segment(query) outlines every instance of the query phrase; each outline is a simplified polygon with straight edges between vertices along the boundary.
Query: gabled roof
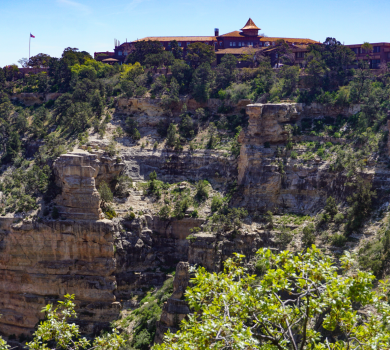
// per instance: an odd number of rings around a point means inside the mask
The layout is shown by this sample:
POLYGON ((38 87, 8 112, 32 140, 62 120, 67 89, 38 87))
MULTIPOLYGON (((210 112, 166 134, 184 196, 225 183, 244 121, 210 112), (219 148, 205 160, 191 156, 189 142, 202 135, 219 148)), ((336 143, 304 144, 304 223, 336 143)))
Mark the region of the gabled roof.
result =
POLYGON ((251 18, 250 17, 246 24, 241 30, 259 30, 261 29, 257 27, 251 18))
POLYGON ((152 41, 169 42, 175 40, 179 42, 188 42, 209 41, 216 41, 216 37, 214 36, 171 36, 173 37, 167 36, 169 37, 147 37, 140 39, 134 41, 134 42, 143 41, 152 41))
POLYGON ((220 37, 246 37, 243 32, 238 31, 234 31, 226 34, 220 35, 220 37))
POLYGON ((281 39, 288 43, 303 44, 315 43, 319 43, 320 42, 311 39, 301 38, 292 38, 274 37, 261 37, 260 40, 262 42, 274 42, 281 39))

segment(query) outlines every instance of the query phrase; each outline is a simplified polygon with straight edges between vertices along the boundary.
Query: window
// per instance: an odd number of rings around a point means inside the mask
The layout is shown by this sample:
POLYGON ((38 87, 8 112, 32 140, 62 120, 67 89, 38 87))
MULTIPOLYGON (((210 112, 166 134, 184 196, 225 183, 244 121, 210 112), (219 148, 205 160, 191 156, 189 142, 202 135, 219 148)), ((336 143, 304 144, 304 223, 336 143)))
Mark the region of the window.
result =
POLYGON ((390 52, 388 53, 387 54, 387 58, 390 59, 390 52))
POLYGON ((240 43, 239 41, 238 46, 241 47, 241 42, 240 43))
POLYGON ((219 42, 220 47, 222 47, 222 42, 219 42))
POLYGON ((178 42, 178 46, 181 47, 181 42, 178 42))
POLYGON ((380 46, 374 46, 373 49, 374 54, 375 53, 379 53, 380 51, 380 46))
POLYGON ((188 46, 192 43, 189 42, 187 42, 187 46, 188 46))
POLYGON ((231 43, 230 41, 230 47, 234 46, 233 45, 232 41, 231 43))
POLYGON ((358 53, 361 54, 363 53, 363 49, 361 47, 358 49, 358 53))
POLYGON ((297 52, 296 55, 297 58, 304 58, 304 52, 297 52))
POLYGON ((122 56, 122 51, 118 51, 118 56, 122 56))
POLYGON ((235 47, 236 46, 236 42, 233 42, 233 46, 235 47))
POLYGON ((356 54, 357 54, 357 50, 358 52, 357 48, 351 48, 352 51, 356 54))
POLYGON ((371 68, 374 69, 378 69, 381 61, 379 60, 381 59, 373 59, 375 60, 371 60, 371 68))

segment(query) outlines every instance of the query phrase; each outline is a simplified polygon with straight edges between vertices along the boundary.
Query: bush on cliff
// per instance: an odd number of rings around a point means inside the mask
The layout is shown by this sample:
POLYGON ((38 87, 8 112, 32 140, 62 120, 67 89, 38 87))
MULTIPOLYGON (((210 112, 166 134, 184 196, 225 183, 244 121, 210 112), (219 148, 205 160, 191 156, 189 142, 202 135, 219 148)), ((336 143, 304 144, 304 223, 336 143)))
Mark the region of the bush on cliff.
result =
POLYGON ((113 194, 110 188, 106 182, 104 181, 103 180, 98 189, 98 191, 100 195, 102 203, 102 207, 104 208, 109 203, 113 200, 113 194))

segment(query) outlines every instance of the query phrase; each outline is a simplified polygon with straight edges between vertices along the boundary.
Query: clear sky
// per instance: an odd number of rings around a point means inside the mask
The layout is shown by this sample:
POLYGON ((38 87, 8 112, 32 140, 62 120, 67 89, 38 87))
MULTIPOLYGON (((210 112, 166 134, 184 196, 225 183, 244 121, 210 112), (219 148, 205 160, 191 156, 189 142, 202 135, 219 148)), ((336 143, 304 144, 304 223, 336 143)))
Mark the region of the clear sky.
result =
POLYGON ((213 35, 214 28, 219 28, 221 34, 242 28, 250 16, 266 36, 307 38, 323 41, 329 36, 334 37, 342 43, 349 44, 368 42, 390 42, 390 28, 388 22, 390 11, 390 0, 384 0, 276 0, 270 1, 248 0, 0 0, 0 66, 15 63, 22 57, 28 57, 29 33, 35 34, 35 39, 31 38, 31 56, 43 52, 58 58, 66 47, 75 47, 89 52, 113 50, 115 38, 122 42, 150 36, 195 35, 213 35))

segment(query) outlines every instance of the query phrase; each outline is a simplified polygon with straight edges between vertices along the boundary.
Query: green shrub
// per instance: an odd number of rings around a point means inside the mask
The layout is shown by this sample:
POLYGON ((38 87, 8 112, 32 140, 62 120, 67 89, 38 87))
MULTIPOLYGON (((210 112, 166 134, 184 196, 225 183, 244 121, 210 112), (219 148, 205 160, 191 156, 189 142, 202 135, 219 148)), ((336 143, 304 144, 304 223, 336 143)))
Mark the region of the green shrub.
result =
POLYGON ((110 202, 112 202, 113 198, 113 194, 110 188, 106 182, 104 181, 103 180, 98 189, 102 202, 102 207, 104 207, 110 202))
POLYGON ((344 220, 344 215, 342 213, 338 213, 334 216, 334 220, 336 224, 339 224, 343 222, 344 220))
POLYGON ((171 123, 168 128, 167 133, 167 137, 166 141, 167 145, 172 147, 175 145, 177 136, 176 135, 176 126, 172 123, 171 123))
POLYGON ((333 235, 331 239, 331 244, 338 247, 343 247, 345 244, 347 240, 347 236, 346 238, 345 235, 337 233, 333 235))
POLYGON ((199 217, 198 210, 195 209, 191 214, 191 217, 194 218, 198 218, 199 217))
POLYGON ((214 212, 218 211, 222 206, 223 202, 223 198, 219 195, 217 195, 212 198, 211 209, 211 211, 214 212))
POLYGON ((290 155, 292 159, 297 159, 298 157, 298 153, 295 151, 291 151, 290 155))
POLYGON ((162 207, 158 213, 158 216, 163 220, 168 220, 170 216, 171 210, 171 208, 167 205, 166 205, 162 207))
POLYGON ((196 187, 196 192, 197 190, 195 197, 196 197, 198 201, 202 201, 206 200, 209 196, 208 190, 209 182, 206 180, 201 180, 197 182, 196 187))
POLYGON ((275 235, 276 241, 275 239, 276 244, 277 244, 283 248, 286 248, 291 241, 292 241, 293 235, 290 229, 284 225, 280 227, 280 229, 275 235))
POLYGON ((329 196, 326 201, 326 204, 324 208, 326 213, 332 218, 336 215, 338 210, 337 208, 337 204, 335 200, 332 196, 329 196))
POLYGON ((174 214, 175 217, 180 220, 184 218, 186 212, 190 205, 190 199, 186 196, 183 198, 182 198, 175 203, 174 214))
POLYGON ((126 220, 130 221, 134 220, 136 216, 134 212, 129 212, 131 213, 127 213, 127 215, 125 217, 126 220))
POLYGON ((115 216, 116 218, 117 214, 112 206, 108 205, 104 207, 104 213, 107 219, 112 220, 115 216))
POLYGON ((315 236, 314 232, 315 228, 314 229, 314 224, 311 223, 304 227, 302 233, 303 231, 302 241, 304 245, 304 246, 309 247, 313 244, 315 243, 315 236))
POLYGON ((325 153, 323 148, 321 148, 317 150, 316 154, 320 157, 322 158, 323 157, 325 153))

